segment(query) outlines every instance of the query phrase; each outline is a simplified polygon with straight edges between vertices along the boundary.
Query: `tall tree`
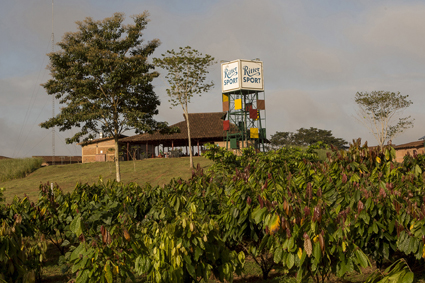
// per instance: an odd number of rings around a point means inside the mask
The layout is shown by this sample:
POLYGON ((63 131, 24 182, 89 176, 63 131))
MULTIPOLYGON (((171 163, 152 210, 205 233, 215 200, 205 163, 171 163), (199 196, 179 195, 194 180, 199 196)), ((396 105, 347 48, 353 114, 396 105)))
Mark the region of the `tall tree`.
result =
POLYGON ((346 148, 346 144, 348 144, 348 142, 341 138, 334 137, 331 130, 327 130, 319 129, 312 127, 308 129, 302 128, 298 129, 294 136, 294 141, 297 145, 306 146, 314 144, 318 142, 322 142, 327 145, 332 145, 341 149, 346 148))
POLYGON ((155 39, 142 45, 142 33, 148 22, 149 13, 145 11, 141 14, 133 16, 134 24, 123 25, 124 15, 116 12, 112 17, 99 21, 95 21, 91 18, 87 18, 82 22, 77 22, 78 32, 66 33, 59 45, 62 50, 48 54, 50 61, 49 68, 53 77, 43 85, 49 95, 55 95, 61 104, 65 105, 57 116, 43 122, 40 126, 44 128, 59 126, 60 131, 68 130, 75 126, 80 130, 71 138, 66 139, 67 143, 86 141, 94 138, 96 133, 104 132, 115 139, 115 150, 116 180, 121 181, 120 172, 118 139, 123 132, 130 129, 135 129, 137 133, 144 132, 150 132, 166 124, 154 121, 153 116, 157 114, 160 103, 151 83, 158 73, 154 71, 154 64, 148 63, 147 59, 160 44, 159 40, 155 39))
POLYGON ((271 135, 270 144, 273 150, 274 149, 278 149, 284 146, 295 145, 293 137, 295 135, 291 132, 278 132, 278 131, 273 135, 271 135))
POLYGON ((188 136, 188 142, 190 151, 190 168, 193 168, 193 155, 191 145, 191 141, 188 105, 194 94, 201 94, 202 92, 206 92, 214 86, 214 82, 204 83, 204 82, 208 73, 207 68, 208 67, 215 63, 215 58, 207 54, 205 56, 197 50, 193 49, 189 46, 185 47, 180 47, 178 52, 173 50, 169 50, 164 54, 162 54, 162 58, 154 58, 153 62, 157 66, 165 69, 168 73, 166 77, 170 86, 167 90, 172 106, 180 105, 181 106, 185 116, 187 124, 188 136))
POLYGON ((400 92, 376 91, 370 92, 357 92, 355 96, 355 101, 358 105, 359 109, 358 114, 358 119, 374 136, 378 143, 382 148, 386 142, 391 140, 409 128, 413 127, 413 123, 414 119, 411 119, 411 116, 404 117, 400 117, 405 109, 410 106, 413 102, 407 99, 409 95, 401 95, 400 92))
POLYGON ((302 128, 298 129, 295 133, 289 132, 278 132, 271 136, 271 143, 274 148, 279 148, 283 146, 288 146, 292 145, 299 146, 307 146, 312 145, 318 142, 322 142, 327 145, 332 145, 341 149, 346 148, 348 142, 341 138, 337 138, 333 136, 332 131, 328 130, 319 129, 312 127, 308 129, 302 128))

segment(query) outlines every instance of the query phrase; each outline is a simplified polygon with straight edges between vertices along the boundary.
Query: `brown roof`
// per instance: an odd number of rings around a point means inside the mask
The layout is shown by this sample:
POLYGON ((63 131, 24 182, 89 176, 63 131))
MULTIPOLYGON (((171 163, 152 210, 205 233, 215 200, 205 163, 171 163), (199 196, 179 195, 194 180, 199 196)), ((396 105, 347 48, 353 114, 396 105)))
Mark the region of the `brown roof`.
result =
POLYGON ((1 156, 0 155, 0 160, 3 159, 11 159, 9 157, 1 156))
MULTIPOLYGON (((83 145, 81 146, 87 145, 93 143, 105 141, 110 140, 115 138, 111 137, 105 137, 103 138, 95 139, 79 143, 77 144, 79 145, 83 145)), ((119 138, 124 138, 128 136, 125 135, 120 135, 119 138)))
MULTIPOLYGON (((209 113, 189 113, 190 130, 191 134, 191 139, 215 139, 213 138, 221 139, 225 136, 225 132, 223 129, 223 120, 225 117, 227 112, 213 112, 209 113)), ((121 142, 132 142, 149 141, 172 140, 188 140, 186 118, 185 120, 170 126, 171 127, 177 127, 180 129, 180 133, 168 134, 161 134, 160 132, 156 132, 152 134, 141 134, 120 139, 121 142)))
POLYGON ((412 142, 408 143, 395 146, 394 145, 394 149, 402 149, 413 148, 417 148, 424 147, 424 141, 414 141, 416 142, 412 142))

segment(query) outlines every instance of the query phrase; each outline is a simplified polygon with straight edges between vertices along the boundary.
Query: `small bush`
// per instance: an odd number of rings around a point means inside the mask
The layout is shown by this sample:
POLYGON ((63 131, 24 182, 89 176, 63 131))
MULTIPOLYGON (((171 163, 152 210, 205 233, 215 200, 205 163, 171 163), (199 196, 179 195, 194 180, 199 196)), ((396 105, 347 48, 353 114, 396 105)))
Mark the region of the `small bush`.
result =
POLYGON ((27 175, 41 167, 42 159, 38 158, 27 158, 23 159, 8 159, 0 160, 0 181, 4 181, 26 177, 27 175))

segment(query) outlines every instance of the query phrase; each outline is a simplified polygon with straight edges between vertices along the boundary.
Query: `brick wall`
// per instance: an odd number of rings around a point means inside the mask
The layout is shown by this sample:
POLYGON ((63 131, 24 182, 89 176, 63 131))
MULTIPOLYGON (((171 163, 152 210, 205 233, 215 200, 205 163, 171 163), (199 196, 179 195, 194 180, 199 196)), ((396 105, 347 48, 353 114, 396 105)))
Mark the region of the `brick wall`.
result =
POLYGON ((115 143, 113 139, 109 140, 102 141, 96 142, 94 142, 90 144, 82 146, 82 163, 96 162, 96 155, 101 154, 107 155, 106 156, 106 161, 113 161, 115 152, 114 147, 115 147, 115 143))
POLYGON ((414 155, 414 151, 416 151, 417 154, 424 154, 424 148, 423 146, 421 147, 412 148, 402 149, 396 149, 396 162, 403 162, 403 159, 405 155, 409 154, 412 156, 414 155))

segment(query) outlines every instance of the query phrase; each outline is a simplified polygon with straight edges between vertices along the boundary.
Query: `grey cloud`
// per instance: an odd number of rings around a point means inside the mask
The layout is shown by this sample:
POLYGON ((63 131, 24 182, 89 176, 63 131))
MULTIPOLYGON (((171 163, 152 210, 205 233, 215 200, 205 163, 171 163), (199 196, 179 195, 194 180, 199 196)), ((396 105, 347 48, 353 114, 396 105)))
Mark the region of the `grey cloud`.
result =
POLYGON ((402 74, 408 72, 424 72, 425 55, 423 51, 425 47, 425 32, 422 27, 425 25, 425 4, 421 3, 411 4, 400 3, 387 6, 383 3, 366 10, 361 16, 362 22, 347 29, 348 40, 357 48, 351 52, 352 56, 357 58, 357 72, 364 72, 367 65, 368 71, 378 75, 393 74, 402 74))
MULTIPOLYGON (((234 1, 224 7, 223 1, 216 5, 208 17, 193 16, 186 19, 184 23, 197 22, 196 28, 191 25, 190 33, 184 36, 189 45, 194 45, 205 52, 211 53, 220 59, 254 58, 259 57, 264 61, 267 105, 267 125, 269 134, 279 131, 293 131, 301 127, 313 126, 333 130, 335 135, 350 140, 361 136, 371 144, 375 143, 371 134, 354 119, 356 106, 353 99, 356 92, 381 89, 414 93, 402 87, 405 83, 419 85, 415 82, 419 79, 405 75, 404 80, 388 76, 381 61, 372 56, 368 45, 361 40, 355 40, 355 29, 359 29, 359 23, 353 14, 331 14, 329 17, 317 20, 318 24, 314 29, 317 33, 308 32, 313 26, 303 26, 302 23, 314 24, 301 5, 294 4, 288 8, 268 0, 259 10, 249 3, 240 11, 240 2, 234 1), (244 29, 244 24, 250 20, 255 23, 244 29), (326 33, 324 39, 319 37, 326 33)), ((220 109, 220 86, 216 86, 210 97, 203 96, 202 101, 206 101, 220 109)), ((364 18, 376 8, 363 2, 364 18)), ((401 141, 411 138, 410 130, 397 139, 401 141)), ((220 80, 219 73, 216 69, 211 75, 216 82, 220 80)), ((190 105, 193 111, 201 109, 204 103, 190 105)), ((374 27, 372 22, 365 21, 364 31, 374 27)), ((172 23, 178 19, 170 13, 167 17, 172 23)), ((171 27, 168 32, 176 36, 177 32, 171 27)), ((162 49, 169 49, 163 44, 162 49)))
MULTIPOLYGON (((316 127, 332 130, 335 136, 349 140, 361 136, 374 145, 373 137, 353 118, 356 106, 353 99, 355 91, 390 90, 409 94, 414 104, 406 113, 416 119, 417 126, 396 139, 396 143, 408 142, 424 135, 418 121, 423 121, 422 106, 425 98, 422 94, 424 87, 424 19, 425 5, 398 1, 388 7, 386 1, 359 1, 349 5, 344 2, 332 7, 323 6, 315 13, 316 6, 304 1, 230 1, 190 2, 202 6, 195 9, 176 9, 175 2, 145 1, 126 1, 121 4, 105 1, 93 2, 79 1, 55 1, 55 37, 58 42, 65 32, 76 30, 75 21, 91 16, 98 21, 118 11, 125 12, 127 16, 149 10, 151 20, 144 33, 144 40, 158 38, 163 42, 155 53, 155 58, 168 49, 189 45, 220 60, 247 59, 260 58, 264 63, 267 111, 267 133, 272 134, 278 131, 293 131, 301 127, 316 127)), ((27 3, 16 1, 7 5, 8 13, 0 12, 1 34, 3 39, 0 43, 0 107, 1 131, 16 138, 16 129, 20 128, 27 109, 28 96, 35 87, 47 80, 48 74, 41 79, 37 78, 37 71, 48 63, 41 60, 49 50, 51 1, 34 1, 27 3)), ((40 129, 37 125, 49 117, 51 110, 51 98, 40 88, 30 120, 32 124, 24 126, 35 141, 45 138, 33 151, 50 154, 51 143, 48 130, 40 129)), ((210 67, 210 77, 216 84, 214 89, 200 97, 194 97, 189 108, 191 112, 221 111, 220 64, 210 67)), ((155 80, 156 91, 162 102, 157 119, 172 124, 182 120, 182 110, 178 107, 171 109, 165 89, 167 87, 163 77, 155 80)), ((69 147, 58 147, 66 153, 69 147)), ((64 139, 57 136, 57 144, 64 139)), ((58 133, 65 137, 70 133, 58 133)))
POLYGON ((402 55, 411 57, 415 60, 419 60, 423 62, 425 58, 425 54, 423 51, 425 47, 425 31, 422 26, 425 26, 425 4, 408 5, 403 5, 390 7, 383 13, 376 13, 376 10, 368 13, 367 23, 368 29, 364 31, 364 43, 374 48, 385 52, 395 56, 402 55))
POLYGON ((294 131, 302 127, 306 128, 313 127, 324 129, 332 130, 335 136, 341 137, 349 141, 354 138, 361 136, 362 129, 355 122, 351 114, 344 109, 339 102, 333 100, 332 97, 327 97, 318 93, 313 93, 295 89, 287 89, 283 90, 275 90, 269 93, 266 99, 267 115, 267 124, 271 131, 268 131, 270 135, 276 131, 294 131))
MULTIPOLYGON (((8 119, 0 118, 0 155, 10 157, 26 157, 38 155, 52 155, 52 134, 50 130, 35 128, 31 124, 23 126, 21 123, 16 123, 8 119)), ((81 147, 77 145, 65 145, 65 138, 71 136, 72 131, 67 133, 57 132, 55 137, 56 143, 56 147, 55 151, 57 156, 81 155, 81 147)))

